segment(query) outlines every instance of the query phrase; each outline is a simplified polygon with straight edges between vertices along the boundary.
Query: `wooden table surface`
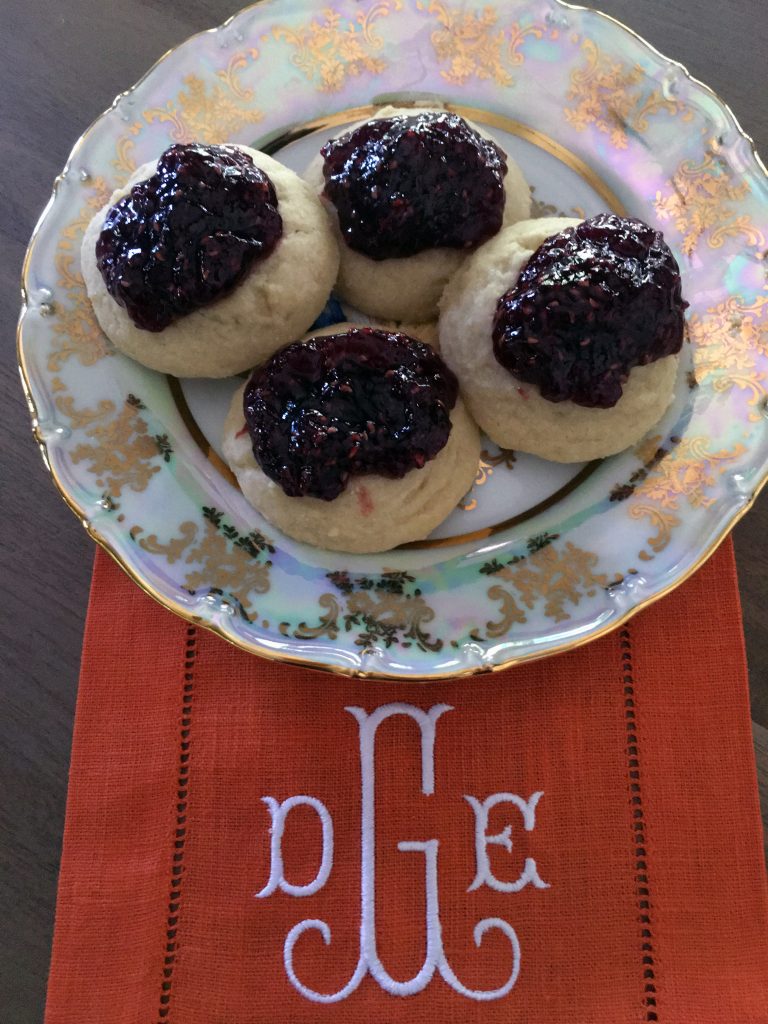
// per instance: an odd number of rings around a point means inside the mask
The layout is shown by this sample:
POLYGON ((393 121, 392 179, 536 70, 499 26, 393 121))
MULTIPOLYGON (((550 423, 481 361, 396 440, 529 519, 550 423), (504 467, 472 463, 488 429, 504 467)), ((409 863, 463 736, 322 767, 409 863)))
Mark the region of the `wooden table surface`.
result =
MULTIPOLYGON (((3 61, 0 65, 0 178, 1 304, 5 359, 0 376, 0 514, 5 525, 0 554, 2 677, 0 684, 0 1022, 26 1024, 41 1021, 49 956, 79 658, 94 545, 54 491, 31 437, 30 425, 15 366, 14 336, 19 304, 19 272, 28 237, 76 138, 119 92, 132 84, 163 52, 192 33, 218 24, 237 9, 225 0, 124 0, 119 4, 93 0, 72 0, 52 5, 46 0, 5 0, 3 61)), ((768 157, 768 93, 765 89, 765 0, 693 0, 672 6, 664 0, 603 0, 602 9, 629 24, 663 52, 683 62, 695 76, 711 85, 731 106, 764 155, 768 157)), ((765 612, 768 520, 768 493, 735 530, 750 671, 755 741, 761 775, 764 821, 768 807, 768 620, 765 612)))

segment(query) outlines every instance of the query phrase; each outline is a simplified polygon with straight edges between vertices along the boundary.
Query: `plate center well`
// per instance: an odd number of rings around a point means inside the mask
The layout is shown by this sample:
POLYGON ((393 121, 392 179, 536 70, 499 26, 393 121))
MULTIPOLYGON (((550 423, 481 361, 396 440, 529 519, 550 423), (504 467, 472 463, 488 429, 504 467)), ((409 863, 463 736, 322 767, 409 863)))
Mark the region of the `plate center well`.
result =
MULTIPOLYGON (((485 438, 475 485, 449 517, 434 532, 428 540, 412 545, 416 547, 457 544, 490 535, 529 519, 553 505, 582 484, 600 463, 562 465, 520 453, 505 452, 485 438)), ((585 162, 548 136, 502 115, 450 103, 448 108, 488 128, 503 147, 520 165, 527 179, 538 182, 533 197, 532 216, 586 217, 608 209, 621 213, 625 212, 618 198, 585 162)), ((219 472, 236 488, 236 483, 221 456, 221 435, 225 416, 240 379, 216 380, 191 379, 176 381, 169 378, 172 394, 192 436, 219 472)), ((343 132, 348 125, 374 114, 375 105, 342 112, 295 127, 265 143, 253 143, 301 174, 327 140, 343 132)), ((350 310, 347 319, 362 321, 368 320, 350 310)))

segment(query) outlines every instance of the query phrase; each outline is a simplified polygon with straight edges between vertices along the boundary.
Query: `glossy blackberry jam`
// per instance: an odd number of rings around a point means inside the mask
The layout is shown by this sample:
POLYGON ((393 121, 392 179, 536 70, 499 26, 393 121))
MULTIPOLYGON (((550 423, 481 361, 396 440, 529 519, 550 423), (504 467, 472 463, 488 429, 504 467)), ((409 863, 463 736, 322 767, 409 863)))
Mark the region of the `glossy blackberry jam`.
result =
POLYGON ((682 298, 679 266, 660 232, 640 221, 611 214, 600 214, 545 240, 522 270, 516 285, 499 299, 493 327, 494 352, 498 361, 520 381, 537 385, 545 398, 555 402, 569 400, 583 406, 606 408, 616 405, 631 369, 678 352, 683 342, 685 302, 682 298))
POLYGON ((235 147, 192 144, 170 146, 160 158, 156 172, 148 179, 138 183, 108 211, 96 248, 97 264, 110 295, 125 309, 136 327, 157 333, 179 318, 231 292, 256 262, 270 256, 282 234, 282 223, 275 191, 269 177, 255 166, 251 157, 235 147))
POLYGON ((244 412, 255 458, 267 476, 279 484, 288 496, 311 496, 329 501, 340 495, 352 475, 374 474, 401 479, 410 469, 421 468, 444 448, 451 429, 450 412, 458 396, 457 380, 432 348, 404 334, 363 327, 286 346, 253 372, 244 392, 244 412))
POLYGON ((337 211, 344 241, 354 250, 376 260, 410 256, 435 247, 471 249, 492 237, 501 228, 505 201, 504 178, 507 170, 506 155, 496 144, 481 137, 460 117, 451 113, 425 112, 409 116, 398 116, 371 121, 323 146, 325 194, 337 211))

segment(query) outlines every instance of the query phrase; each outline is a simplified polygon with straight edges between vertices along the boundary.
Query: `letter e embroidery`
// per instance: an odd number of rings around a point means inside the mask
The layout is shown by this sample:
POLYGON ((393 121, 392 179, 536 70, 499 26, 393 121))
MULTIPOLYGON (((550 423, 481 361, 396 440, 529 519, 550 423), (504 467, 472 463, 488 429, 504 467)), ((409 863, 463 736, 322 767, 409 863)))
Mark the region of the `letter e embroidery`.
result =
POLYGON ((493 794, 482 803, 473 796, 465 795, 467 801, 473 809, 475 816, 476 876, 467 891, 471 892, 485 885, 498 892, 509 893, 518 892, 529 884, 541 889, 550 887, 539 876, 535 859, 530 857, 526 858, 523 871, 517 879, 511 882, 505 882, 497 878, 492 872, 488 855, 488 846, 492 844, 501 846, 508 852, 512 852, 511 824, 507 824, 501 832, 493 835, 488 834, 490 809, 501 803, 513 803, 522 814, 525 831, 532 831, 535 826, 535 809, 544 792, 535 792, 527 802, 515 794, 504 792, 493 794))

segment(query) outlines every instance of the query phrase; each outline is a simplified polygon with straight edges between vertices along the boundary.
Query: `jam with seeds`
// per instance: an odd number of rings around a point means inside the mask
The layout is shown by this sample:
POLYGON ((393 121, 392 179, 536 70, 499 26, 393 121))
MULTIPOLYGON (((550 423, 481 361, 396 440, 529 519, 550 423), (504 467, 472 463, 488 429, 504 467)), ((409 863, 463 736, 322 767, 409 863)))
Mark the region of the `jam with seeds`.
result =
POLYGON ((97 264, 110 295, 125 309, 136 327, 157 333, 179 318, 231 292, 256 262, 270 256, 282 236, 282 223, 275 190, 268 176, 255 166, 251 157, 235 147, 181 143, 167 149, 159 160, 156 172, 147 180, 139 182, 109 210, 96 245, 97 264))
POLYGON ((401 479, 410 469, 421 468, 444 448, 451 430, 450 411, 457 401, 458 385, 455 377, 432 348, 404 334, 363 327, 286 346, 253 372, 244 392, 244 413, 256 460, 268 477, 278 483, 288 496, 311 496, 329 501, 340 495, 352 475, 374 474, 401 479))
POLYGON ((336 209, 343 238, 349 247, 375 260, 410 256, 435 247, 473 249, 497 233, 501 227, 505 202, 504 179, 507 170, 506 155, 496 144, 479 136, 462 118, 452 113, 424 112, 410 116, 403 115, 373 120, 323 146, 325 187, 324 194, 336 209))
POLYGON ((684 312, 688 304, 682 299, 680 269, 661 233, 641 221, 609 214, 600 214, 545 240, 522 270, 516 285, 499 299, 493 327, 494 350, 497 360, 519 380, 539 386, 542 396, 554 402, 569 400, 586 407, 612 408, 618 401, 631 369, 679 352, 683 341, 684 312))

